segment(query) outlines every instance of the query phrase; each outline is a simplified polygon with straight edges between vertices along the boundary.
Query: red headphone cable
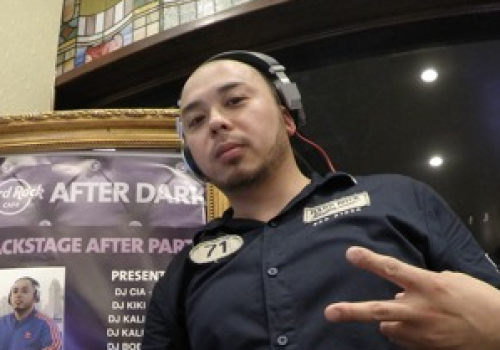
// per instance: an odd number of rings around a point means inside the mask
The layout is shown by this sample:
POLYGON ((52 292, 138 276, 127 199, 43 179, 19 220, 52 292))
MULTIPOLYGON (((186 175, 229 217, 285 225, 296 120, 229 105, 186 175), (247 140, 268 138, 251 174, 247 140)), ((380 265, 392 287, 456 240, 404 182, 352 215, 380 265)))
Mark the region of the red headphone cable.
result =
POLYGON ((311 146, 321 154, 327 164, 328 168, 333 172, 335 172, 335 168, 333 166, 329 157, 322 147, 312 141, 297 131, 295 133, 299 138, 300 139, 305 142, 311 146))

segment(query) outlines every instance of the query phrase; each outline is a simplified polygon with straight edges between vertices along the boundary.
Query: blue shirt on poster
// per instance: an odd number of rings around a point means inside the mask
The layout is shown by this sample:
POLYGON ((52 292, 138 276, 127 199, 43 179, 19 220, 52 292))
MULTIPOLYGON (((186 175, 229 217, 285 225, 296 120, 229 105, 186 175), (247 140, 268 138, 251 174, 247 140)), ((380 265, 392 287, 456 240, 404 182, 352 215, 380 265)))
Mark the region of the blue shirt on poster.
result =
POLYGON ((28 316, 18 321, 13 313, 4 316, 0 318, 0 350, 62 350, 62 344, 60 331, 54 321, 47 316, 34 309, 28 316))

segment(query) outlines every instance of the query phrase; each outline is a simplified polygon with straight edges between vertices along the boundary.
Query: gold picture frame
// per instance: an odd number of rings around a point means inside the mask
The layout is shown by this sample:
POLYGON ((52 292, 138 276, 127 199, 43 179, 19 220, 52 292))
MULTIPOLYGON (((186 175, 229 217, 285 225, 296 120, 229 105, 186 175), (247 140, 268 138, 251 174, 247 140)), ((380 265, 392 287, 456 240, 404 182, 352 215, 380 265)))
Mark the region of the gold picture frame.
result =
MULTIPOLYGON (((97 149, 163 149, 175 152, 180 152, 180 141, 175 128, 175 119, 178 114, 178 109, 105 109, 58 111, 43 113, 8 116, 0 116, 0 153, 5 155, 12 154, 51 152, 74 150, 97 149)), ((206 207, 207 221, 219 217, 228 206, 228 202, 225 196, 211 184, 206 183, 206 207)))

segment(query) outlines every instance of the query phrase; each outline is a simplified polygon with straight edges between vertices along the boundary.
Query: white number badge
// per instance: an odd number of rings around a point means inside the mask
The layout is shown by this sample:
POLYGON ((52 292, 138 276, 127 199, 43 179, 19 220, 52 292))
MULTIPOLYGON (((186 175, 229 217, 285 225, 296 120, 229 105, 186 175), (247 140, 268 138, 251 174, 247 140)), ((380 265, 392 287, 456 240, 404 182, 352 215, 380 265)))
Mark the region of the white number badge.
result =
POLYGON ((220 259, 230 255, 234 253, 240 249, 244 242, 240 236, 234 235, 226 235, 216 239, 208 241, 201 242, 191 249, 190 254, 190 258, 194 263, 201 264, 213 262, 216 262, 220 259))

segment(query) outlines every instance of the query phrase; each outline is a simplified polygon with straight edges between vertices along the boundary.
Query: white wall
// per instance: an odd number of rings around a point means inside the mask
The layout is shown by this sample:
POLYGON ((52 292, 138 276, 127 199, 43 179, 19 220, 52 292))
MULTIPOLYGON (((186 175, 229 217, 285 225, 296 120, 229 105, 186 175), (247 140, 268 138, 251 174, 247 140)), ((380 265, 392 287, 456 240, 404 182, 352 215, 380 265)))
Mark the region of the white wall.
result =
POLYGON ((53 110, 56 57, 61 14, 63 0, 2 0, 0 6, 0 115, 10 115, 43 112, 53 110))

